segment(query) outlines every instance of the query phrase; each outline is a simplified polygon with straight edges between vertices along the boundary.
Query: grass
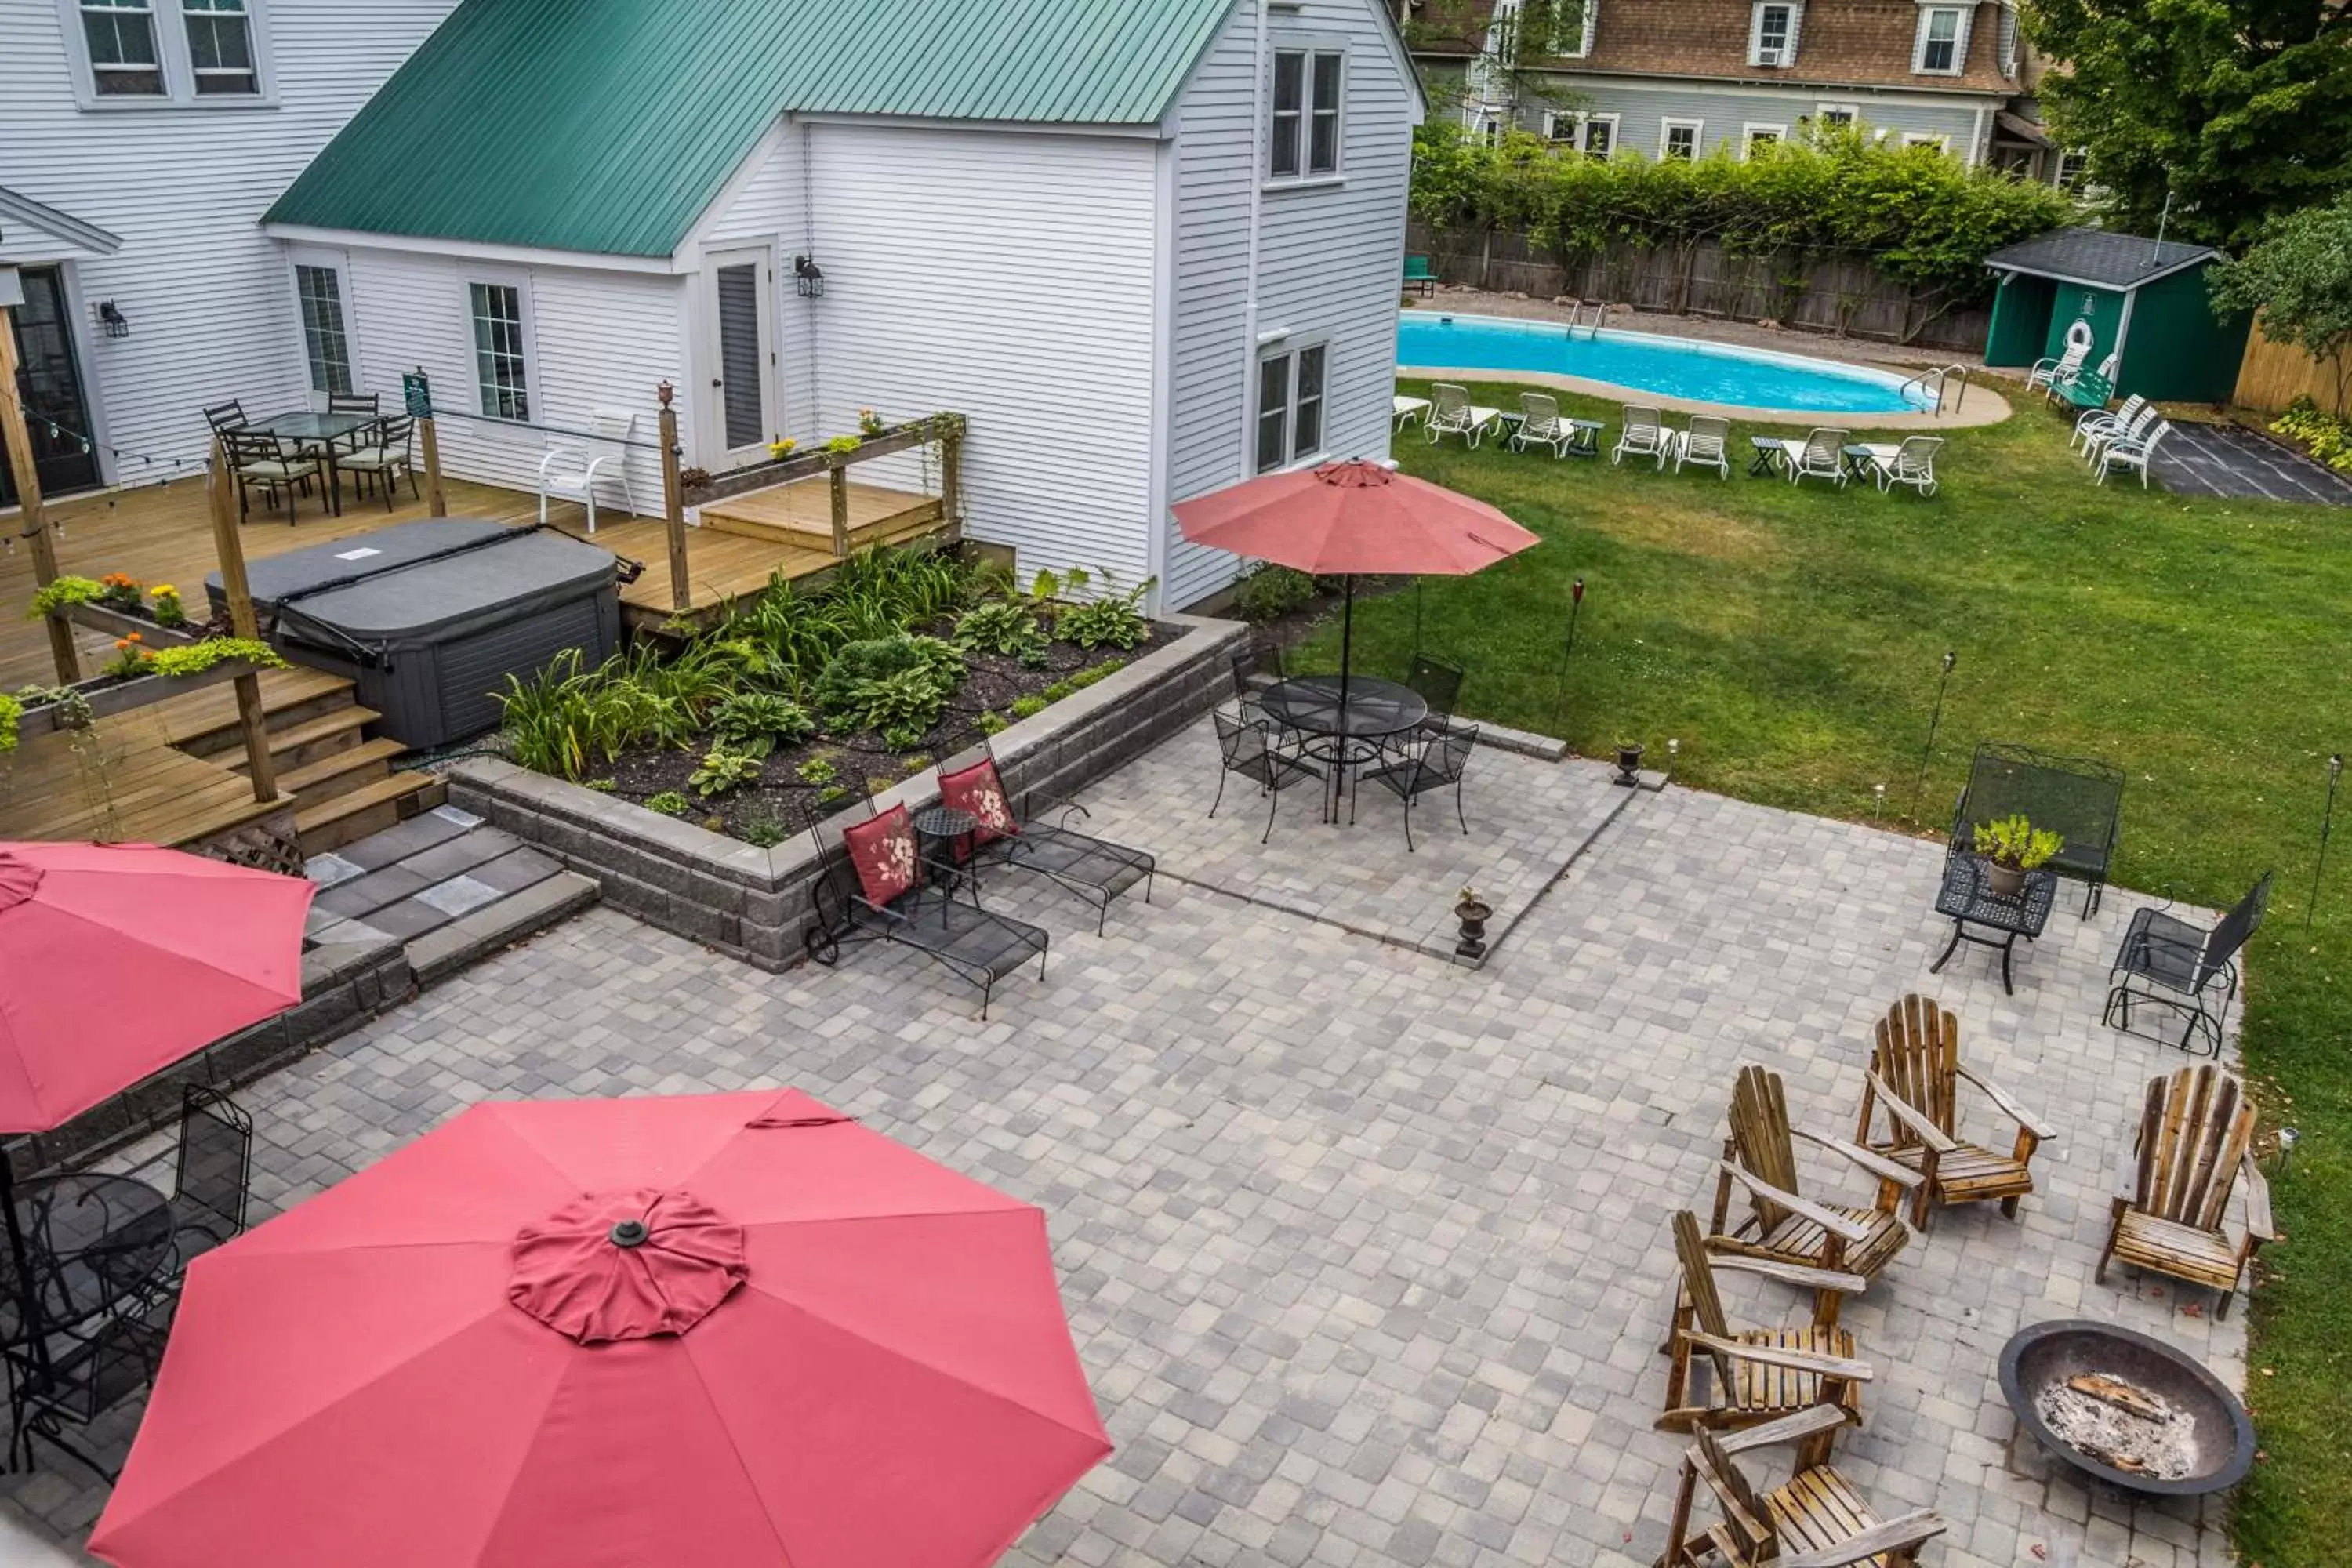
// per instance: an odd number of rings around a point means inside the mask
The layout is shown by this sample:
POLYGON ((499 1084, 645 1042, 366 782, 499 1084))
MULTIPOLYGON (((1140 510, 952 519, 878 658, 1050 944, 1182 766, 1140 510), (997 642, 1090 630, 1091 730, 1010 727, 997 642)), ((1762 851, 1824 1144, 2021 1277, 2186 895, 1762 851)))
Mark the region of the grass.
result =
MULTIPOLYGON (((2066 422, 2023 399, 2005 424, 1949 434, 1937 498, 1748 479, 1585 461, 1401 437, 1395 450, 1405 470, 1495 502, 1546 542, 1472 579, 1440 579, 1356 606, 1358 667, 1397 673, 1419 642, 1466 663, 1464 713, 1563 737, 1595 755, 1623 740, 1681 740, 1680 778, 1693 786, 1830 816, 1871 819, 1882 784, 1889 826, 1941 832, 1979 737, 2111 759, 2129 773, 2117 880, 2215 908, 2231 904, 2266 868, 2280 872, 2268 922, 2251 952, 2245 1050, 2272 1110, 2304 1134, 2275 1202, 2285 1236, 2253 1306, 2251 1396, 2267 1458, 2240 1498, 2236 1531, 2247 1560, 2272 1567, 2332 1562, 2352 1500, 2352 1426, 2338 1415, 2352 1339, 2352 842, 2340 846, 2311 930, 2305 931, 2329 752, 2345 748, 2352 679, 2343 612, 2352 602, 2352 513, 2337 509, 2173 498, 2127 479, 2098 489, 2066 448, 2066 422), (1958 656, 1933 755, 1921 763, 1945 651, 1958 656), (1572 578, 1589 585, 1572 659, 1559 680, 1572 578)), ((1616 406, 1563 396, 1563 410, 1618 424, 1616 406)), ((1309 644, 1308 663, 1336 656, 1336 626, 1309 644)), ((1475 401, 1515 407, 1516 388, 1489 384, 1475 401)), ((2123 1118, 2137 1085, 2117 1084, 2111 1113, 2123 1118)))

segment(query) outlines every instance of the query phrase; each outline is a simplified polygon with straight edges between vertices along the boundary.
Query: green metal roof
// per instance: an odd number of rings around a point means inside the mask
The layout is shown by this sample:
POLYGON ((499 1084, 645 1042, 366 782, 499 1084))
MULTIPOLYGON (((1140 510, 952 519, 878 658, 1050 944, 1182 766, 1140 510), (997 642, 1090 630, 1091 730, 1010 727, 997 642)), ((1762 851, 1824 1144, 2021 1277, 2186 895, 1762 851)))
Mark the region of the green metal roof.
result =
POLYGON ((1235 0, 465 0, 270 208, 267 223, 631 256, 669 256, 769 126, 785 110, 1023 122, 1139 124, 1160 121, 1235 0))

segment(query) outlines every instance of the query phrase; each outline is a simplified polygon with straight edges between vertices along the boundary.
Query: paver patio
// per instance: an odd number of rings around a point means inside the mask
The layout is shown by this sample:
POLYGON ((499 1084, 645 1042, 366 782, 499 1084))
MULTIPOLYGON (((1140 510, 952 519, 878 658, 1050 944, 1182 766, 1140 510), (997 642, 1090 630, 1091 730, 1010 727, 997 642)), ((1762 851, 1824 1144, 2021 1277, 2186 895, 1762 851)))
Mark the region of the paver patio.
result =
MULTIPOLYGON (((1706 1204, 1733 1068, 1756 1059, 1785 1072, 1797 1117, 1822 1131, 1849 1131, 1871 1019, 1907 989, 1937 995, 1961 1016, 1965 1049, 2062 1133, 2035 1161, 2043 1184, 2013 1224, 1990 1209, 1948 1211, 1846 1314, 1878 1376, 1839 1463, 1885 1510, 1935 1504, 1954 1524, 1926 1561, 1958 1568, 2058 1562, 2167 1568, 2230 1563, 2219 1510, 2094 1499, 2011 1438, 1993 1373, 1998 1346, 2021 1321, 2089 1314, 2167 1336, 2242 1385, 2242 1313, 2217 1324, 2203 1294, 2127 1275, 2089 1279, 2138 1085, 2181 1058, 2099 1026, 2106 960, 2139 899, 2116 891, 2091 923, 2062 910, 2003 996, 1995 959, 1965 948, 1941 977, 1925 973, 1948 929, 1931 916, 1938 846, 1684 791, 1633 797, 1482 972, 1200 885, 1207 789, 1188 734, 1096 792, 1099 831, 1136 779, 1170 767, 1186 780, 1132 836, 1163 854, 1156 903, 1122 900, 1100 939, 1077 903, 1004 878, 998 900, 1055 934, 1045 980, 1008 983, 982 1026, 967 994, 906 951, 861 949, 839 968, 766 975, 600 910, 480 965, 241 1096, 257 1119, 256 1199, 263 1213, 299 1199, 486 1096, 643 1093, 796 1084, 961 1170, 1045 1206, 1080 1352, 1119 1450, 1013 1551, 1008 1563, 1486 1568, 1646 1563, 1661 1545, 1678 1441, 1654 1430, 1671 1272, 1666 1215, 1706 1204)), ((1393 834, 1392 821, 1322 830, 1307 801, 1286 803, 1264 878, 1286 881, 1393 834)), ((47 1452, 37 1475, 0 1478, 7 1505, 78 1541, 103 1496, 47 1452)), ((1576 762, 1512 774, 1513 801, 1571 826, 1604 770, 1576 762)), ((1799 1303, 1749 1281, 1734 1311, 1780 1314, 1799 1303)))

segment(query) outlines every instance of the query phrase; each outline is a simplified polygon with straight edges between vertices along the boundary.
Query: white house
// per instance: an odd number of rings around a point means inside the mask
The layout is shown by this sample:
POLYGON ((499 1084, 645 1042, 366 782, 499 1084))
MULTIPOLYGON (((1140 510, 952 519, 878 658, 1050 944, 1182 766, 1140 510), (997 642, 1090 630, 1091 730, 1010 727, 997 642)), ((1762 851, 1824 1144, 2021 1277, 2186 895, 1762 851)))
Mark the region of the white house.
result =
MULTIPOLYGON (((1162 604, 1191 604, 1223 587, 1238 563, 1178 539, 1168 506, 1267 468, 1386 451, 1399 268, 1418 86, 1382 0, 698 0, 688 8, 628 0, 465 0, 330 141, 312 141, 259 205, 236 215, 239 246, 263 248, 236 352, 137 372, 121 389, 99 347, 93 404, 153 405, 141 437, 180 455, 201 448, 203 403, 352 387, 394 393, 403 371, 425 369, 443 408, 443 459, 451 473, 529 489, 549 426, 580 426, 601 406, 636 408, 648 438, 656 383, 677 385, 688 463, 717 470, 761 454, 772 436, 810 441, 853 429, 861 406, 898 418, 946 410, 970 417, 963 476, 968 532, 1017 548, 1024 567, 1105 569, 1124 584, 1158 577, 1162 604), (822 294, 803 291, 803 259, 823 273, 822 294)), ((0 184, 135 241, 131 229, 84 188, 21 174, 7 162, 0 184)), ((289 96, 310 57, 290 27, 276 38, 276 77, 289 96)), ((136 343, 141 316, 179 307, 122 287, 136 343)), ((257 31, 302 12, 299 0, 273 0, 257 31)), ((63 90, 57 117, 103 114, 63 90)), ((47 53, 60 77, 78 68, 51 37, 47 53)), ((640 454, 639 496, 655 495, 650 454, 640 454)))

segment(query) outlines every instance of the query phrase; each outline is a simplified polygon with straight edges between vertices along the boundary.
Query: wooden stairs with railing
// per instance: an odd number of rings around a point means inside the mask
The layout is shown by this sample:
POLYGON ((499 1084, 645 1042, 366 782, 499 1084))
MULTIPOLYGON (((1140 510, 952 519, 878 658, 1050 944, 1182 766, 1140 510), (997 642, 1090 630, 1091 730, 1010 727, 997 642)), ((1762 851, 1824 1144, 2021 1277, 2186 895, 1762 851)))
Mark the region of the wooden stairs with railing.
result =
MULTIPOLYGON (((278 790, 292 798, 301 853, 309 858, 340 847, 443 803, 446 789, 439 777, 394 765, 405 748, 393 739, 370 737, 366 730, 380 715, 357 702, 352 681, 322 672, 298 668, 264 673, 260 685, 278 790)), ((224 683, 156 705, 174 748, 244 776, 249 772, 232 686, 224 683)))
MULTIPOLYGON (((832 488, 828 476, 819 476, 703 505, 698 512, 703 528, 802 550, 831 561, 835 547, 832 488)), ((848 549, 853 552, 871 545, 900 542, 937 530, 944 521, 945 510, 940 498, 856 482, 846 482, 845 515, 848 549)))

